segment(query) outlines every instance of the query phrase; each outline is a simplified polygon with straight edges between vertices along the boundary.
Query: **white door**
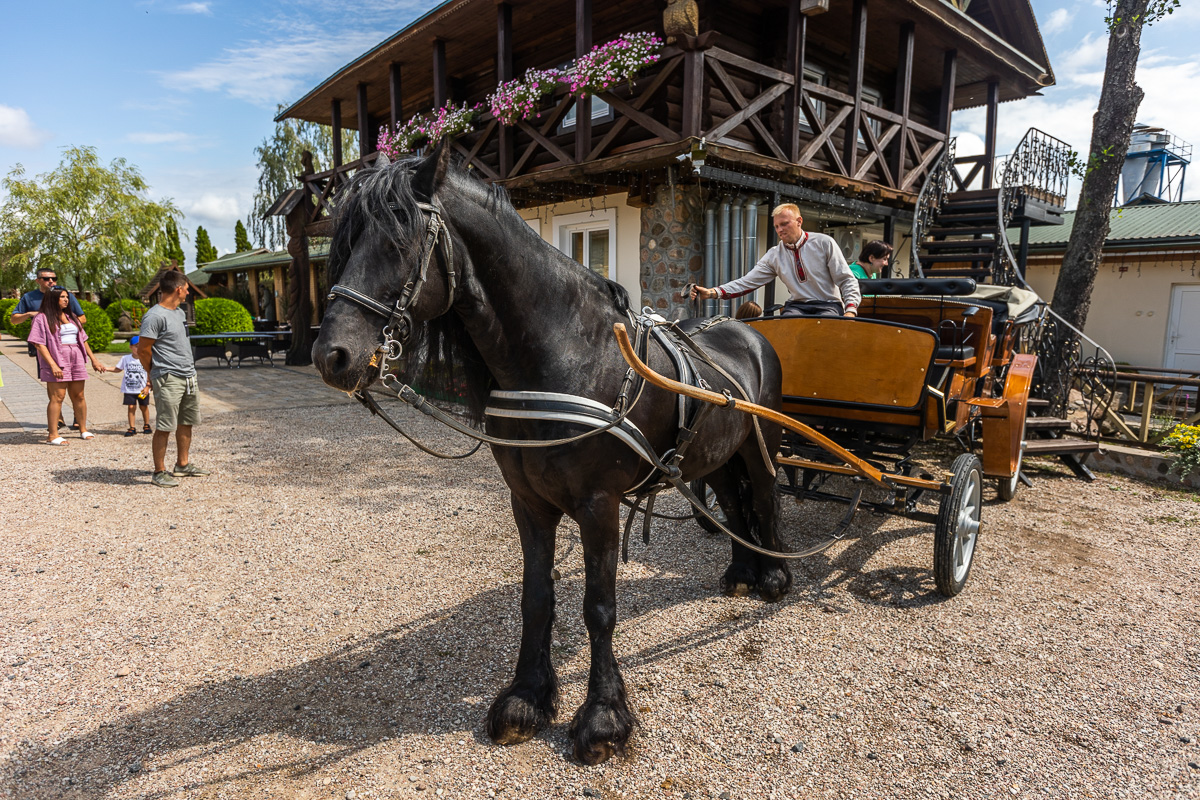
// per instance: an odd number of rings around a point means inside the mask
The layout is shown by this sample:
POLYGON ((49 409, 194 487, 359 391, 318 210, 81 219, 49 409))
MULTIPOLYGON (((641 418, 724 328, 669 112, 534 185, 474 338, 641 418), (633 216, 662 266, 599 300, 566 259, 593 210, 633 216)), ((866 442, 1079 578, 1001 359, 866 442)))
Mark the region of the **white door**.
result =
POLYGON ((1200 372, 1200 285, 1178 285, 1173 287, 1171 310, 1168 326, 1164 366, 1168 368, 1192 370, 1200 372))

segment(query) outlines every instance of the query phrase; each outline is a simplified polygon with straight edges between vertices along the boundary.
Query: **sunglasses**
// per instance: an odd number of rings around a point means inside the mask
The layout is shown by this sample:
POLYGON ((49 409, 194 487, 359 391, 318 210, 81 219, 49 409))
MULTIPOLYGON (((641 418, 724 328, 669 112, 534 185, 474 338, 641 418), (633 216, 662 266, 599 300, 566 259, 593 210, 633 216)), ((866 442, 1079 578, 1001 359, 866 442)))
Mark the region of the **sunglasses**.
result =
POLYGON ((57 281, 57 276, 40 276, 36 279, 42 281, 47 281, 52 283, 57 281))

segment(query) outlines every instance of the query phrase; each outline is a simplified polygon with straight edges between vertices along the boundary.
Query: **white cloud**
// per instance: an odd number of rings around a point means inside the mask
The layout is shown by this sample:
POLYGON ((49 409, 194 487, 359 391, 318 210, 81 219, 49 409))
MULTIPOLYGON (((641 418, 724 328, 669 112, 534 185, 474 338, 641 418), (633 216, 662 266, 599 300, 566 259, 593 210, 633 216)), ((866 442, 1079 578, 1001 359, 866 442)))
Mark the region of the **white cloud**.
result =
POLYGON ((33 124, 32 120, 24 109, 0 105, 0 145, 11 147, 32 149, 40 146, 51 137, 51 133, 39 129, 33 124))
POLYGON ((207 2, 191 2, 178 5, 174 10, 178 13, 212 15, 211 3, 207 2))
POLYGON ((1065 77, 1074 80, 1077 75, 1094 71, 1096 68, 1103 69, 1107 54, 1108 40, 1106 36, 1094 36, 1090 31, 1081 41, 1077 47, 1067 53, 1062 59, 1062 67, 1061 74, 1065 77))
POLYGON ((322 78, 379 43, 385 34, 375 31, 352 31, 337 37, 326 38, 314 33, 298 35, 286 41, 264 42, 250 42, 236 48, 226 49, 222 57, 191 69, 167 74, 163 79, 164 84, 173 89, 224 92, 233 97, 269 108, 281 102, 297 99, 297 94, 313 85, 313 77, 322 78))
POLYGON ((204 193, 196 199, 184 204, 182 209, 191 217, 196 217, 210 222, 218 226, 227 226, 232 228, 241 215, 241 209, 239 198, 235 196, 210 193, 204 193))
POLYGON ((1064 30, 1069 27, 1074 17, 1074 12, 1066 8, 1060 8, 1050 13, 1042 26, 1046 34, 1055 34, 1064 30))
POLYGON ((183 132, 135 132, 127 135, 126 140, 133 143, 154 145, 163 144, 185 144, 190 142, 193 138, 190 134, 183 132))

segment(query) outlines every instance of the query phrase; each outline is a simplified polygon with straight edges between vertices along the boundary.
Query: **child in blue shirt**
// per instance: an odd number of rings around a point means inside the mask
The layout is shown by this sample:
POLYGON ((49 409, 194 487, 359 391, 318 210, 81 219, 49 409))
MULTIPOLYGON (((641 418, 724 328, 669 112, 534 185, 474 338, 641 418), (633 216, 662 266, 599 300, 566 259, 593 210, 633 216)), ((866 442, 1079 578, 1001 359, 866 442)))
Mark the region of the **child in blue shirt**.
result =
POLYGON ((124 435, 128 437, 136 435, 136 407, 140 405, 143 419, 143 433, 149 434, 153 433, 149 421, 149 400, 150 386, 147 374, 139 358, 139 338, 136 334, 130 340, 130 354, 122 357, 114 370, 123 373, 121 390, 123 394, 123 403, 127 408, 129 428, 124 435))

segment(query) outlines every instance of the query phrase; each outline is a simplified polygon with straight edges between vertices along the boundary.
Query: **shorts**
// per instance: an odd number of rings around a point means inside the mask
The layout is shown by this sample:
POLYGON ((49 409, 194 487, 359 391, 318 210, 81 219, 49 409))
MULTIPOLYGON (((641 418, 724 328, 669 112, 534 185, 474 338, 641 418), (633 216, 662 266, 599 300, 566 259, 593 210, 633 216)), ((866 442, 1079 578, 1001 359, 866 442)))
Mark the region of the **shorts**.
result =
POLYGON ((62 379, 56 379, 48 364, 39 359, 39 377, 43 382, 50 383, 81 381, 87 379, 87 365, 85 357, 79 346, 68 345, 61 349, 59 366, 63 373, 62 379))
POLYGON ((179 425, 192 426, 199 424, 201 420, 198 387, 196 375, 186 378, 168 374, 160 377, 152 378, 152 383, 156 416, 154 429, 158 432, 174 432, 179 425))
POLYGON ((149 397, 140 397, 139 394, 133 393, 123 393, 123 405, 130 406, 139 405, 145 407, 149 405, 149 397))

